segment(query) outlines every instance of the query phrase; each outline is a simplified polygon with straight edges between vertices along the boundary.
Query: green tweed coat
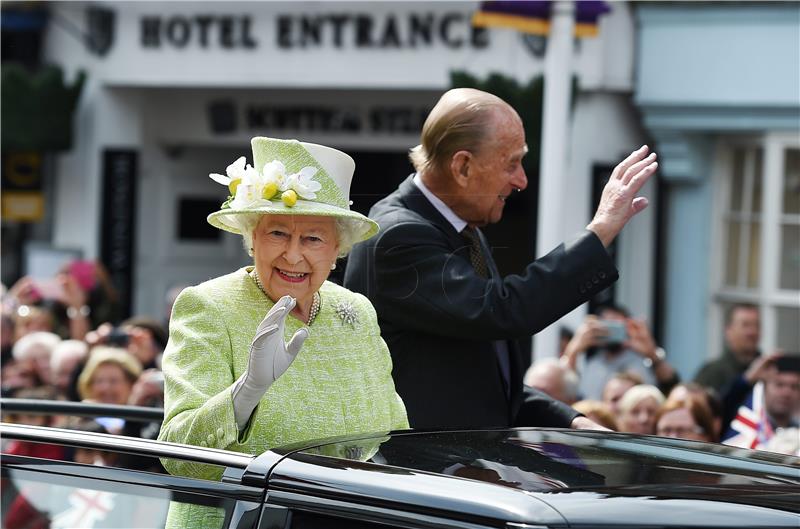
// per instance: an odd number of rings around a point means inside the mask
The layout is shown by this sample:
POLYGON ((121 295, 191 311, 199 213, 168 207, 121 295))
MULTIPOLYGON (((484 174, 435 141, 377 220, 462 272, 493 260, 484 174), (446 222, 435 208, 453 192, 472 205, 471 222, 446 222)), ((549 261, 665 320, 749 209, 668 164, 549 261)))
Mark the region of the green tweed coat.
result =
MULTIPOLYGON (((159 436, 161 440, 255 454, 280 445, 331 436, 409 428, 405 408, 395 389, 391 374, 392 366, 388 348, 381 337, 374 308, 365 297, 326 281, 321 288, 321 308, 309 329, 310 334, 294 362, 263 396, 245 431, 239 433, 234 417, 231 390, 233 384, 247 367, 249 347, 258 325, 274 303, 260 291, 248 273, 252 268, 248 267, 182 291, 174 304, 170 325, 170 335, 162 365, 165 377, 165 417, 159 436), (354 314, 355 321, 347 322, 342 313, 354 314)), ((205 509, 174 503, 170 510, 168 527, 216 527, 222 520, 205 509)), ((164 460, 164 466, 170 473, 216 480, 221 479, 221 469, 206 465, 164 460)), ((288 339, 304 324, 290 315, 286 320, 284 339, 288 339)))

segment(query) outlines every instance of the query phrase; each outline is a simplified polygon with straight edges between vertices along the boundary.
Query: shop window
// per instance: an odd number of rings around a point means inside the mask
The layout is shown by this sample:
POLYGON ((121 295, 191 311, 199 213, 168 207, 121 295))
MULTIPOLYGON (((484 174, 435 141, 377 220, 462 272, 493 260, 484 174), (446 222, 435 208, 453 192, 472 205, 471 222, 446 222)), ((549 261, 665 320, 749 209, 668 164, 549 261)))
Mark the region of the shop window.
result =
POLYGON ((736 302, 756 303, 762 310, 762 346, 766 353, 778 348, 788 352, 800 352, 800 236, 800 145, 797 139, 771 135, 762 139, 726 144, 722 150, 717 190, 721 199, 717 210, 720 214, 718 223, 721 258, 717 272, 718 279, 714 307, 720 320, 725 308, 736 302))

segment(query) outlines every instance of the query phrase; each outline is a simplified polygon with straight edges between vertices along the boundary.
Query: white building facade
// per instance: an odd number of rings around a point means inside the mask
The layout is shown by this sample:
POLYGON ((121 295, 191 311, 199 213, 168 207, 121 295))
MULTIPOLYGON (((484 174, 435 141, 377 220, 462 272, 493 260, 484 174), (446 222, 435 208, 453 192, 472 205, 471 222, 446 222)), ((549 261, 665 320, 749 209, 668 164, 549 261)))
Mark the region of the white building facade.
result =
MULTIPOLYGON (((51 24, 46 37, 46 60, 63 66, 68 77, 83 68, 89 75, 76 116, 74 149, 58 157, 56 185, 53 195, 53 246, 80 249, 87 258, 99 257, 130 289, 131 313, 161 315, 166 291, 176 285, 195 284, 248 263, 239 238, 205 227, 205 215, 225 199, 226 190, 208 178, 208 172, 220 172, 241 154, 250 158, 249 139, 258 135, 295 138, 334 146, 354 155, 357 162, 355 181, 367 186, 354 198, 356 209, 369 192, 390 193, 386 174, 405 175, 412 170, 404 156, 417 143, 423 118, 441 94, 450 87, 450 72, 463 71, 482 78, 496 72, 525 83, 543 71, 544 62, 515 30, 474 29, 469 21, 479 2, 115 2, 107 6, 113 14, 113 37, 108 51, 99 56, 59 26, 51 24)), ((566 183, 570 200, 561 209, 564 239, 587 225, 593 210, 592 191, 598 176, 647 140, 633 103, 635 20, 630 4, 612 3, 611 12, 601 18, 599 38, 577 40, 572 63, 579 87, 571 112, 566 183)), ((654 311, 656 208, 652 206, 624 231, 617 256, 621 275, 615 298, 637 315, 653 319, 654 311)), ((59 17, 81 27, 91 3, 58 2, 51 4, 59 17)), ((575 328, 586 311, 582 307, 562 322, 575 328)), ((534 225, 515 234, 523 245, 536 233, 534 225)), ((644 191, 656 206, 655 183, 644 191)))

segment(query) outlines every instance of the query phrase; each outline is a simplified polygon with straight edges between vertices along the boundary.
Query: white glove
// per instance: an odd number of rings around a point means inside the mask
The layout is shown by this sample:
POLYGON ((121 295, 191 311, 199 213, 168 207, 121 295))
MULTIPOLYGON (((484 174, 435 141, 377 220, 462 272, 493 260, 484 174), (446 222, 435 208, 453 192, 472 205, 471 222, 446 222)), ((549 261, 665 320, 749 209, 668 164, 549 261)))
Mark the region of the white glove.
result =
POLYGON ((296 304, 296 300, 288 295, 281 298, 267 314, 259 325, 249 351, 248 367, 233 386, 232 395, 235 419, 239 430, 244 430, 253 411, 268 388, 286 371, 297 355, 308 335, 308 331, 305 327, 298 330, 287 344, 283 342, 285 320, 296 304))

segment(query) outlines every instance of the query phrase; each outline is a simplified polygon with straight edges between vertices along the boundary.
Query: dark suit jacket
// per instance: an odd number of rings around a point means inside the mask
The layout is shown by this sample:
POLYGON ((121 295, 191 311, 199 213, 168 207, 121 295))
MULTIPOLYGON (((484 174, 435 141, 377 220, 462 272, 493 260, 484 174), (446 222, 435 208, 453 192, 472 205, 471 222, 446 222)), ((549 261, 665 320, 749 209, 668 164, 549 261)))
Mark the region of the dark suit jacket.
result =
MULTIPOLYGON (((488 263, 493 276, 488 280, 478 275, 470 264, 468 243, 421 193, 409 176, 394 193, 376 203, 369 214, 382 228, 378 236, 356 246, 350 255, 345 275, 345 287, 367 296, 375 306, 383 336, 391 351, 396 389, 405 402, 411 427, 505 427, 514 425, 523 398, 523 364, 516 339, 530 337, 613 282, 619 275, 599 239, 590 231, 530 264, 522 274, 500 278, 492 260, 488 263), (510 356, 510 387, 507 392, 492 340, 507 340, 510 356)), ((578 412, 540 393, 526 398, 526 417, 541 417, 537 425, 568 426, 578 412)))

